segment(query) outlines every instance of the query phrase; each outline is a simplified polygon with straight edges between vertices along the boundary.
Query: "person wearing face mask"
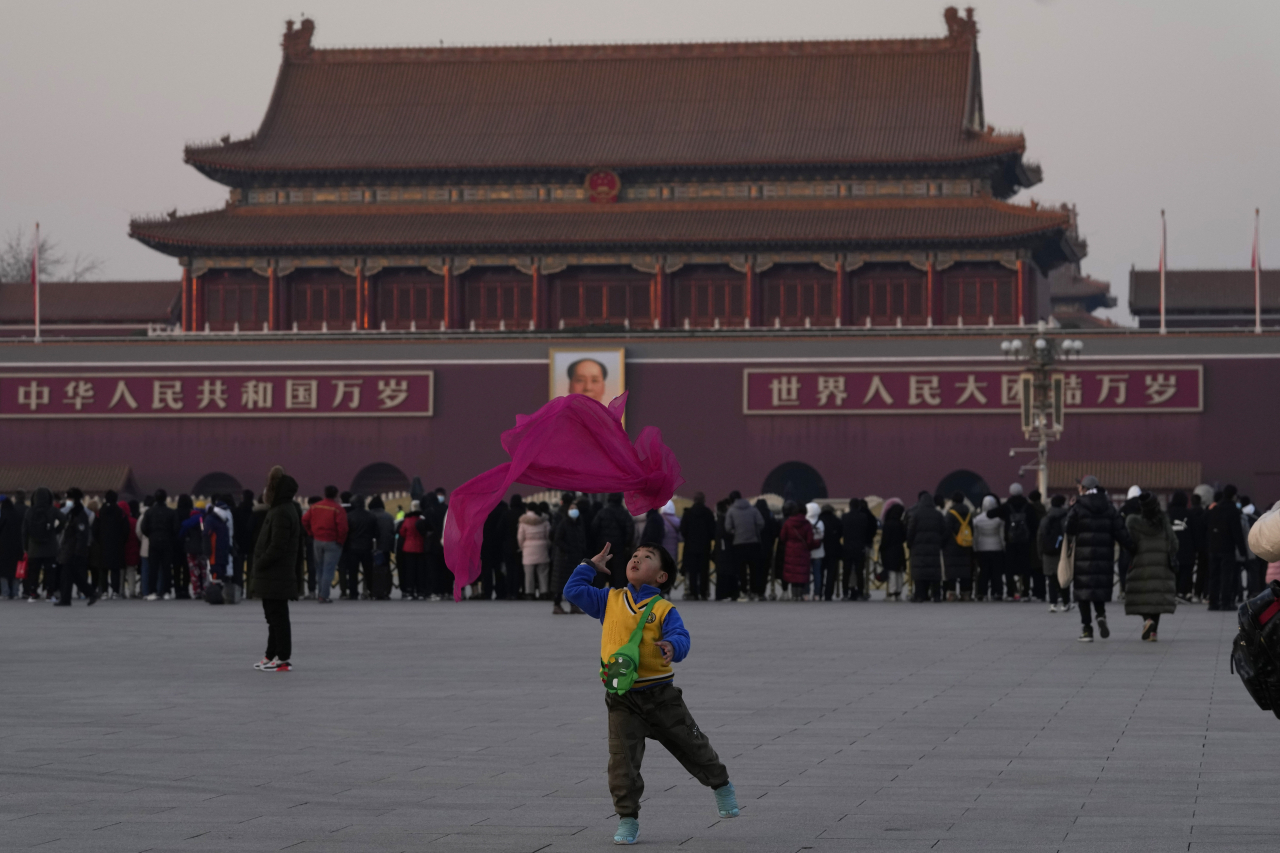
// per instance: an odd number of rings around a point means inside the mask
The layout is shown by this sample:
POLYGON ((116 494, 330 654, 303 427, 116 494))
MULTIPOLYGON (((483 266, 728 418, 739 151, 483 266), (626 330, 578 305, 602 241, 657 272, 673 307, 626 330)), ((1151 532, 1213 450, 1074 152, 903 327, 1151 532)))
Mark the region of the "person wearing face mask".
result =
MULTIPOLYGON (((587 558, 587 530, 581 515, 580 505, 565 501, 561 506, 558 518, 552 532, 553 558, 551 589, 553 596, 553 614, 562 615, 566 613, 562 605, 564 587, 575 568, 587 558)), ((577 613, 583 612, 573 604, 570 612, 577 613)))

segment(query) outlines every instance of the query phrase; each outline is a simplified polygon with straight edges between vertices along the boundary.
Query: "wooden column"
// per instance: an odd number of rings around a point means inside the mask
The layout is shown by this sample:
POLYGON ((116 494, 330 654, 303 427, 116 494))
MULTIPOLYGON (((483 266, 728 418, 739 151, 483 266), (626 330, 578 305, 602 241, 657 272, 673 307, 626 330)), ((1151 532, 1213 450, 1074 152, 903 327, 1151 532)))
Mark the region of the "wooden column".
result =
POLYGON ((456 280, 453 273, 451 260, 446 260, 444 268, 444 316, 446 328, 454 329, 459 327, 458 297, 456 291, 456 280))
POLYGON ((532 281, 531 285, 532 291, 531 303, 534 327, 539 330, 546 328, 547 320, 544 301, 545 282, 541 273, 538 260, 534 259, 530 272, 532 281))
POLYGON ((847 276, 844 266, 843 261, 838 261, 836 273, 835 312, 839 325, 849 325, 851 321, 849 309, 850 301, 847 291, 848 287, 847 276))
POLYGON ((654 277, 654 298, 653 315, 656 321, 664 328, 672 327, 672 321, 668 295, 669 285, 664 267, 665 260, 660 258, 654 277))
POLYGON ((202 309, 201 301, 202 297, 200 282, 200 276, 192 276, 191 283, 192 304, 191 308, 192 324, 192 331, 201 331, 203 328, 203 324, 205 313, 202 309))
POLYGON ((186 331, 191 331, 189 312, 190 305, 189 292, 191 284, 190 272, 188 268, 184 268, 182 273, 181 296, 181 330, 186 331))
POLYGON ((938 320, 935 316, 935 307, 938 303, 936 296, 936 279, 934 262, 931 257, 927 264, 927 295, 926 316, 928 321, 937 324, 938 320))
POLYGON ((756 327, 763 325, 761 316, 762 307, 758 310, 756 296, 756 275, 754 267, 754 259, 748 259, 746 269, 744 291, 744 307, 751 326, 756 327))
POLYGON ((277 331, 280 327, 278 312, 278 278, 275 264, 273 261, 269 269, 268 282, 268 300, 267 319, 269 331, 277 331))
POLYGON ((363 270, 363 264, 357 266, 356 274, 357 315, 356 317, 359 329, 368 329, 368 313, 367 290, 366 286, 367 282, 363 270))
POLYGON ((1017 311, 1019 322, 1021 323, 1025 322, 1024 300, 1025 298, 1025 262, 1020 259, 1017 263, 1017 311))

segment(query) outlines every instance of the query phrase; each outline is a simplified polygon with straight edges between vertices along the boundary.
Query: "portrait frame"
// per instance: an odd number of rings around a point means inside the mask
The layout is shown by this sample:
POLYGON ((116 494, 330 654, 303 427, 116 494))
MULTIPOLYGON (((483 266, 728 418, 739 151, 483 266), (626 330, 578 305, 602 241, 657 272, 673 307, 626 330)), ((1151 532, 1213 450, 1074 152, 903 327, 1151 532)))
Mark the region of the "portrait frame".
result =
POLYGON ((606 406, 616 397, 626 391, 625 368, 625 348, 577 347, 573 348, 553 348, 549 350, 548 360, 549 378, 549 400, 570 394, 571 381, 568 370, 582 361, 594 361, 603 368, 604 380, 603 399, 592 397, 606 406))

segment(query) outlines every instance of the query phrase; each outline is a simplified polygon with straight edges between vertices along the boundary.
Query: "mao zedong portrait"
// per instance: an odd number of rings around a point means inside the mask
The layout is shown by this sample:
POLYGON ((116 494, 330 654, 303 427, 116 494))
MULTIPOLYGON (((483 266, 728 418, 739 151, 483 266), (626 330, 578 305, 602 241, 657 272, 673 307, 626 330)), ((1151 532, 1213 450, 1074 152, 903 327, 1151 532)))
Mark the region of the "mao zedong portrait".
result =
POLYGON ((569 394, 583 394, 605 405, 606 382, 608 375, 607 367, 601 362, 592 358, 581 358, 568 365, 569 394))

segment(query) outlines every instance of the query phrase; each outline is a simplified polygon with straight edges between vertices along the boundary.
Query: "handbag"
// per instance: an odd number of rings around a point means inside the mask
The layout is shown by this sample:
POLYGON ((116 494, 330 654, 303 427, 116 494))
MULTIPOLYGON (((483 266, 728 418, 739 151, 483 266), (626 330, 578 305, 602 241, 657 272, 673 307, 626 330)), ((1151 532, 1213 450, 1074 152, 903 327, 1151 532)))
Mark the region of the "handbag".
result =
POLYGON ((15 576, 15 580, 25 580, 27 571, 28 559, 26 555, 24 554, 17 564, 15 576))
POLYGON ((1065 589, 1071 585, 1074 573, 1075 545, 1075 537, 1067 537, 1064 542, 1060 554, 1057 571, 1057 576, 1060 588, 1065 589))

